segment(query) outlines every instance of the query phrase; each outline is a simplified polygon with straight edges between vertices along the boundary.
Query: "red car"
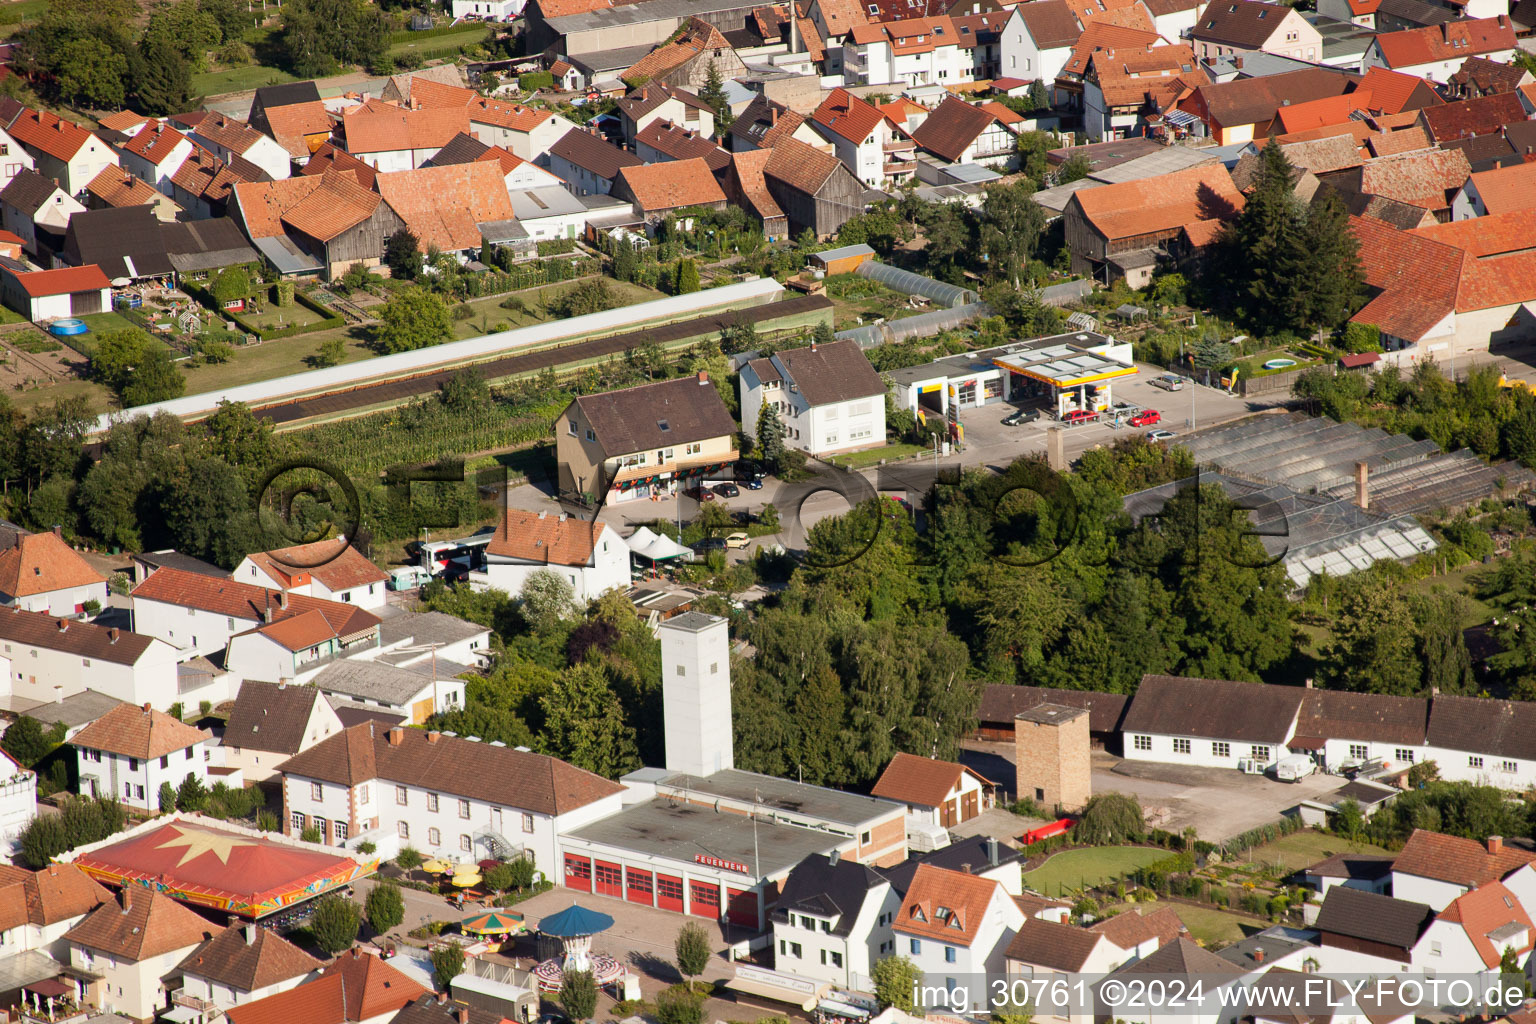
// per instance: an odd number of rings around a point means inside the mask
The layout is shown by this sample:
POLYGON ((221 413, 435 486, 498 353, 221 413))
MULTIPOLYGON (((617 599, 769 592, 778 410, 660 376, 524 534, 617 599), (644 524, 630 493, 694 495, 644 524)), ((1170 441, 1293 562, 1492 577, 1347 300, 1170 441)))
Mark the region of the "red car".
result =
POLYGON ((1079 410, 1070 411, 1061 417, 1062 422, 1069 425, 1073 425, 1093 421, 1098 419, 1099 413, 1089 410, 1079 410))
POLYGON ((1143 427, 1155 425, 1161 422, 1161 417, 1159 411, 1152 409, 1143 409, 1132 416, 1129 421, 1130 427, 1143 427))

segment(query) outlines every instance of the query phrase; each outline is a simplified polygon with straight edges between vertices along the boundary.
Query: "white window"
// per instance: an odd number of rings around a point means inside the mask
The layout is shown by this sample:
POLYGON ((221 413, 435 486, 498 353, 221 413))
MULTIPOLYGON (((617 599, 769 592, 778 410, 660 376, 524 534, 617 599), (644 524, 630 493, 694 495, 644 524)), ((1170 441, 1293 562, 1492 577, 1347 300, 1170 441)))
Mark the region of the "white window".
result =
POLYGON ((1365 760, 1369 755, 1369 749, 1367 745, 1361 744, 1349 744, 1349 758, 1357 760, 1365 760))
POLYGON ((1483 756, 1469 755, 1467 759, 1468 767, 1475 769, 1482 769, 1484 765, 1484 761, 1483 756))
POLYGON ((440 830, 434 827, 428 829, 428 844, 434 847, 439 846, 441 841, 440 830))
POLYGON ((348 826, 346 822, 338 821, 333 822, 333 829, 335 837, 338 841, 345 841, 348 837, 348 826))
POLYGON ((435 814, 439 808, 439 799, 437 794, 430 792, 427 796, 427 810, 435 814))
POLYGON ((574 419, 570 419, 568 422, 568 431, 571 436, 577 436, 578 432, 578 422, 574 419))
POLYGON ((1412 750, 1408 748, 1395 748, 1394 754, 1397 760, 1404 763, 1411 764, 1414 762, 1414 754, 1412 750))
POLYGON ((1217 741, 1212 743, 1212 750, 1213 756, 1224 759, 1231 757, 1231 752, 1230 743, 1223 741, 1217 741))
POLYGON ((1152 738, 1148 735, 1137 735, 1133 737, 1133 744, 1135 750, 1142 751, 1150 751, 1152 748, 1152 738))
POLYGON ((306 817, 303 813, 297 812, 293 812, 291 816, 292 825, 295 832, 302 832, 305 827, 306 821, 306 817))
POLYGON ((360 804, 369 804, 369 786, 366 784, 362 784, 358 790, 360 804))
POLYGON ((312 800, 319 801, 323 799, 323 785, 319 782, 311 782, 311 796, 312 800))
POLYGON ((397 822, 397 833, 400 838, 408 839, 410 835, 409 823, 403 821, 397 822))
POLYGON ((458 802, 458 816, 462 819, 468 819, 470 816, 470 801, 466 799, 460 799, 458 802))
POLYGON ((472 850, 472 844, 471 837, 467 834, 461 834, 459 838, 459 845, 462 852, 469 852, 472 850))
POLYGON ((1192 745, 1190 740, 1186 738, 1175 738, 1173 741, 1173 749, 1176 754, 1189 755, 1191 752, 1192 745))
POLYGON ((1507 774, 1515 774, 1518 770, 1517 762, 1509 760, 1501 761, 1500 771, 1507 774))
POLYGON ((398 806, 406 806, 408 803, 408 792, 406 787, 402 785, 396 785, 396 801, 398 806))
POLYGON ((1266 745, 1253 745, 1250 749, 1250 756, 1254 759, 1267 763, 1270 758, 1270 747, 1266 745))
POLYGON ((530 813, 524 813, 522 816, 522 831, 525 833, 532 833, 534 830, 534 816, 530 813))

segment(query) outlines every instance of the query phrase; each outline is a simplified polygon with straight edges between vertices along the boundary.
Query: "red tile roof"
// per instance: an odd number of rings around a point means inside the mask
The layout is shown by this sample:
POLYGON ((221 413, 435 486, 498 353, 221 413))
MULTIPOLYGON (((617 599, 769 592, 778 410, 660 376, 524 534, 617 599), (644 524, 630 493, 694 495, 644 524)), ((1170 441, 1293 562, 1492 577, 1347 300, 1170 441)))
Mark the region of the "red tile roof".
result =
POLYGON ((1089 60, 1098 50, 1156 46, 1163 41, 1160 35, 1154 31, 1118 25, 1105 21, 1098 21, 1087 26, 1080 35, 1059 77, 1066 78, 1079 78, 1086 73, 1089 60))
POLYGON ((1358 89, 1353 92, 1280 107, 1276 113, 1282 134, 1349 122, 1352 112, 1371 110, 1372 95, 1368 90, 1358 89))
POLYGON ((1380 158, 1368 161, 1361 167, 1360 192, 1377 195, 1433 210, 1441 210, 1449 206, 1451 196, 1465 184, 1471 173, 1471 167, 1464 153, 1457 150, 1431 150, 1404 155, 1380 158))
POLYGON ((371 613, 350 604, 283 592, 189 572, 166 566, 158 570, 132 590, 132 599, 153 601, 208 611, 246 621, 261 621, 268 612, 275 621, 311 610, 321 611, 338 635, 345 637, 357 635, 377 628, 381 619, 371 613))
POLYGON ((1497 214, 1525 210, 1536 207, 1536 163, 1523 163, 1472 174, 1469 184, 1474 185, 1488 213, 1497 214))
POLYGON ((153 709, 125 703, 85 726, 68 741, 78 747, 109 752, 144 760, 164 756, 208 740, 209 734, 188 725, 168 714, 153 709))
POLYGON ((133 884, 120 890, 115 900, 98 907, 63 936, 68 941, 136 963, 195 946, 221 929, 165 894, 133 884))
POLYGON ((1463 254, 1453 247, 1398 230, 1376 219, 1351 217, 1351 230, 1359 243, 1361 262, 1367 285, 1380 292, 1351 318, 1355 322, 1373 325, 1394 336, 1415 342, 1455 311, 1457 286, 1463 254))
POLYGON ((968 769, 957 763, 898 752, 886 767, 871 791, 872 795, 915 806, 939 807, 960 784, 963 775, 968 769))
POLYGON ((172 176, 173 184, 194 196, 200 197, 214 204, 227 202, 236 185, 247 182, 255 182, 266 176, 250 175, 232 165, 224 163, 203 147, 194 145, 193 151, 172 176))
POLYGON ((126 132, 130 129, 145 124, 149 119, 144 115, 128 110, 123 110, 101 118, 97 121, 101 127, 114 131, 126 132))
POLYGON ((703 158, 712 172, 718 172, 730 163, 730 155, 713 141, 693 130, 684 128, 667 121, 654 120, 636 134, 636 148, 642 143, 673 160, 703 158))
POLYGON ((236 990, 247 993, 305 976, 321 968, 322 963, 270 929, 251 923, 228 928, 191 952, 178 966, 180 970, 227 985, 236 990))
POLYGON ((322 241, 328 241, 372 216, 381 200, 379 195, 360 185, 353 174, 331 167, 316 175, 307 174, 276 181, 236 184, 235 190, 247 230, 253 238, 273 237, 284 234, 284 225, 322 241))
MULTIPOLYGON (((106 583, 105 577, 97 572, 58 535, 52 532, 21 534, 14 545, 0 553, 0 594, 16 597, 28 596, 71 588, 92 586, 106 583)), ((31 296, 64 294, 106 287, 110 284, 99 267, 93 265, 20 274, 16 277, 31 296)))
POLYGON ((225 1018, 233 1024, 345 1024, 350 1020, 347 1011, 343 978, 337 974, 323 977, 289 990, 254 1001, 233 1006, 225 1011, 225 1018))
MULTIPOLYGON (((1357 89, 1371 92, 1373 109, 1388 113, 1397 113, 1404 110, 1419 86, 1430 85, 1422 78, 1375 65, 1367 70, 1357 89)), ((1433 102, 1439 103, 1439 96, 1433 96, 1433 102)))
POLYGON ((301 586, 313 579, 335 592, 373 583, 386 582, 389 577, 354 546, 340 537, 302 545, 251 554, 247 556, 256 566, 285 588, 301 586))
POLYGON ((412 110, 371 98, 363 104, 345 112, 343 116, 345 148, 354 155, 410 150, 441 148, 457 134, 470 132, 468 107, 458 107, 412 110))
POLYGON ((911 135, 919 146, 950 161, 959 161, 964 153, 997 119, 993 113, 949 95, 911 135))
MULTIPOLYGON (((12 593, 16 596, 46 592, 66 587, 101 582, 105 580, 81 560, 80 564, 95 577, 86 581, 84 573, 72 572, 69 578, 77 576, 85 582, 52 584, 60 578, 60 565, 34 564, 15 547, 0 554, 0 593, 12 593), (39 576, 29 571, 42 568, 46 576, 39 576), (7 587, 22 588, 21 592, 7 591, 7 587)), ((84 266, 14 274, 17 281, 30 298, 77 293, 110 287, 110 281, 95 263, 84 266)))
POLYGON ((56 158, 67 161, 73 158, 92 138, 91 133, 70 121, 64 120, 49 112, 26 108, 8 130, 10 135, 23 145, 32 147, 56 158))
POLYGON ((670 40, 656 47, 620 75, 623 80, 656 79, 686 64, 706 51, 720 52, 732 48, 720 30, 711 24, 696 17, 689 17, 670 40))
POLYGON ((410 104, 413 108, 429 109, 465 107, 480 97, 473 89, 433 80, 429 78, 420 77, 411 81, 410 104))
POLYGON ((157 167, 170 157, 180 143, 185 142, 185 136, 169 125, 159 121, 151 120, 122 147, 124 151, 139 157, 157 167))
POLYGON ((211 143, 226 148, 235 154, 244 155, 266 138, 258 131, 245 122, 217 112, 208 112, 197 121, 194 129, 197 134, 211 143))
POLYGON ((856 145, 861 144, 870 137, 884 116, 880 110, 841 87, 833 90, 812 114, 813 121, 856 145))
POLYGON ((1507 124, 1524 121, 1527 117, 1519 95, 1515 93, 1504 93, 1425 108, 1419 112, 1419 117, 1436 143, 1488 134, 1496 133, 1507 124))
POLYGON ((1070 199, 1068 210, 1075 204, 1088 221, 1105 237, 1111 240, 1173 229, 1237 214, 1244 207, 1244 201, 1224 167, 1218 164, 1200 166, 1148 179, 1111 184, 1078 192, 1070 199), (1212 217, 1212 202, 1225 206, 1220 216, 1212 217))
POLYGON ((1438 919, 1461 925, 1487 968, 1498 968, 1504 949, 1511 948, 1522 963, 1533 947, 1536 930, 1529 915, 1516 895, 1501 882, 1489 882, 1463 895, 1448 905, 1440 914, 1438 919), (1512 941, 1495 942, 1490 936, 1509 925, 1523 930, 1523 941, 1517 945, 1512 941))
MULTIPOLYGON (((1186 44, 1097 51, 1091 57, 1091 77, 1096 81, 1107 105, 1111 107, 1149 106, 1158 111, 1165 110, 1200 86, 1210 83, 1209 76, 1196 60, 1193 52, 1186 44)), ((996 102, 982 105, 983 109, 994 111, 1008 109, 996 102)))
POLYGON ((432 244, 445 251, 477 248, 483 243, 479 224, 515 220, 500 163, 474 162, 381 174, 375 179, 378 191, 418 238, 424 251, 432 244))
POLYGON ((110 206, 117 207, 144 205, 156 202, 163 197, 153 186, 120 167, 110 166, 102 169, 85 187, 88 193, 110 206))
POLYGON ((1497 17, 1454 21, 1439 25, 1380 34, 1373 40, 1390 68, 1401 68, 1513 49, 1516 45, 1515 31, 1507 15, 1497 17))
POLYGON ((341 955, 323 969, 321 979, 339 975, 343 980, 347 1020, 362 1021, 397 1012, 427 992, 402 972, 379 958, 355 948, 341 955))
POLYGON ((784 137, 770 149, 771 156, 762 164, 764 175, 778 180, 807 195, 817 195, 827 181, 839 172, 848 173, 836 157, 791 137, 784 137))
POLYGON ((562 515, 543 514, 507 508, 487 549, 488 554, 547 564, 580 567, 591 563, 595 545, 607 535, 617 540, 603 523, 577 519, 562 515))
POLYGON ((330 142, 321 144, 300 172, 303 176, 314 176, 319 175, 332 168, 350 175, 360 184, 369 189, 373 189, 377 174, 375 169, 330 142))
POLYGON ((293 156, 301 159, 310 156, 331 133, 334 121, 321 100, 312 100, 304 102, 265 108, 263 113, 273 138, 293 156))
POLYGON ((893 926, 896 932, 966 947, 975 939, 993 898, 1003 889, 995 880, 920 863, 913 876, 893 926))
POLYGON ((646 212, 673 210, 684 207, 724 203, 726 198, 708 165, 701 157, 655 164, 620 168, 614 187, 616 192, 622 188, 646 212))
POLYGON ((470 123, 482 123, 519 132, 529 132, 547 121, 554 124, 558 116, 550 112, 489 97, 480 97, 469 106, 470 123))

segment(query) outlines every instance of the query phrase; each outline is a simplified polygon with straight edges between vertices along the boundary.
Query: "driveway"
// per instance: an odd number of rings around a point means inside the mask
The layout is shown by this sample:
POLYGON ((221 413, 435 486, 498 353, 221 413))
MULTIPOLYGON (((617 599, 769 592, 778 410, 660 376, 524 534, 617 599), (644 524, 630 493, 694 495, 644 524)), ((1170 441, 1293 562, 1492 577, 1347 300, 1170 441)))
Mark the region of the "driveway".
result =
MULTIPOLYGON (((1231 770, 1125 760, 1101 750, 1093 750, 1091 782, 1093 793, 1120 792, 1135 796, 1147 812, 1150 825, 1176 833, 1193 826, 1203 840, 1219 842, 1260 825, 1272 823, 1300 801, 1332 793, 1346 784, 1345 779, 1319 773, 1295 783, 1281 783, 1263 776, 1247 775, 1231 770)), ((1006 787, 1013 788, 1015 755, 1013 743, 967 740, 961 760, 1006 787)))

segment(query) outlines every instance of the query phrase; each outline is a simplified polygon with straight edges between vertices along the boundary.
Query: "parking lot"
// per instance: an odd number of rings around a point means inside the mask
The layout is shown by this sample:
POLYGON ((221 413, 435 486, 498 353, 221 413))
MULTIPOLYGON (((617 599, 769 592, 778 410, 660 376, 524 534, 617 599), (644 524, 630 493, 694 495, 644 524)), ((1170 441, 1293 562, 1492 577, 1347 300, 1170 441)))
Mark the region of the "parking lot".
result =
MULTIPOLYGON (((1216 843, 1248 830, 1274 821, 1300 801, 1333 792, 1348 783, 1343 778, 1319 773, 1295 783, 1282 783, 1264 776, 1244 774, 1231 770, 1124 760, 1103 750, 1093 750, 1091 785, 1094 793, 1119 792, 1134 795, 1148 813, 1150 824, 1177 833, 1193 825, 1202 839, 1216 843)), ((1015 782, 1014 747, 1011 742, 967 741, 960 760, 1011 791, 1015 782)))

